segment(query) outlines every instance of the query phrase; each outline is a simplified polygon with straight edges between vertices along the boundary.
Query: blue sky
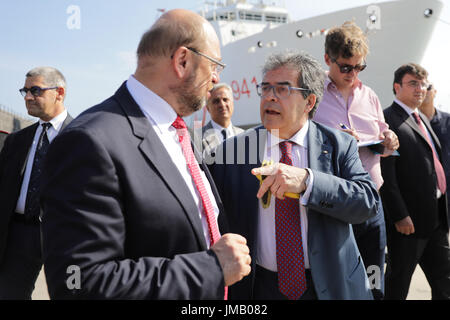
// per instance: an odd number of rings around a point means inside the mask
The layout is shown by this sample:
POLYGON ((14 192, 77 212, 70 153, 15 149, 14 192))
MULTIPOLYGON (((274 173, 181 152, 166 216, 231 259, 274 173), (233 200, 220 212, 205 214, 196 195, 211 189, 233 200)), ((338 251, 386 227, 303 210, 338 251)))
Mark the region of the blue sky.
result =
MULTIPOLYGON (((75 116, 87 108, 108 98, 135 69, 135 51, 142 33, 149 28, 156 18, 158 8, 170 9, 183 8, 194 10, 200 7, 202 1, 160 0, 34 0, 1 0, 0 8, 0 104, 22 115, 26 115, 23 99, 17 90, 23 86, 25 73, 34 67, 45 65, 53 66, 61 70, 66 77, 68 85, 66 105, 70 113, 75 116), (79 28, 70 29, 67 24, 73 23, 74 11, 69 11, 72 5, 80 10, 79 28)), ((439 21, 433 38, 422 63, 430 73, 430 77, 438 89, 437 104, 442 104, 444 110, 450 111, 450 90, 448 84, 450 45, 447 40, 450 29, 450 0, 444 0, 444 9, 441 19, 447 22, 439 21)), ((317 0, 313 1, 285 0, 280 2, 285 4, 293 19, 299 19, 346 8, 381 1, 339 0, 317 0)))

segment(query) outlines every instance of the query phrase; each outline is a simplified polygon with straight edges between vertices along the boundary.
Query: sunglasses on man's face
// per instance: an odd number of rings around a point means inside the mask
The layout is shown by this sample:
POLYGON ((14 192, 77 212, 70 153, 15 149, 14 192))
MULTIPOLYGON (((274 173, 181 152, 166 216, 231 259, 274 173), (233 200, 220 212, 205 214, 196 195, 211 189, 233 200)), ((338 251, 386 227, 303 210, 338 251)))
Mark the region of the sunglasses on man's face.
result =
POLYGON ((365 63, 360 65, 360 64, 354 66, 352 65, 345 64, 341 64, 336 61, 336 59, 331 59, 332 62, 336 63, 336 64, 339 68, 341 73, 349 73, 353 70, 357 71, 355 72, 360 72, 364 70, 367 66, 365 63))
POLYGON ((34 86, 30 88, 23 87, 25 88, 20 89, 19 91, 24 98, 27 94, 29 92, 35 97, 39 96, 41 95, 43 91, 54 89, 56 89, 59 87, 52 87, 42 88, 38 86, 34 86))

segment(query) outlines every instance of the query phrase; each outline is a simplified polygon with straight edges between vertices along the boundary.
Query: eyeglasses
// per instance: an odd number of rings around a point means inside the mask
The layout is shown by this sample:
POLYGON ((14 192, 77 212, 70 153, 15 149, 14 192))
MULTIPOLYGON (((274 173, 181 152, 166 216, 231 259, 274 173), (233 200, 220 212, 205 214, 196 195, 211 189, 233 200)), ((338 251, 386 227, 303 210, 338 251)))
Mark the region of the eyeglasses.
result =
POLYGON ((411 88, 417 88, 417 87, 422 90, 426 90, 424 89, 431 90, 431 89, 432 88, 428 89, 429 86, 429 84, 425 82, 413 80, 412 80, 408 82, 407 81, 406 85, 411 88))
POLYGON ((43 91, 54 89, 56 89, 59 87, 52 87, 42 88, 38 86, 34 86, 30 88, 23 87, 25 88, 19 89, 19 91, 24 98, 27 94, 29 91, 35 97, 39 96, 41 95, 43 91))
POLYGON ((274 96, 279 99, 285 99, 289 97, 291 93, 291 90, 304 91, 310 91, 309 89, 294 87, 292 87, 287 84, 280 84, 272 85, 261 83, 256 86, 257 92, 258 95, 262 97, 267 97, 272 91, 274 95, 274 96))
POLYGON ((214 73, 215 71, 217 75, 218 74, 223 71, 226 66, 227 65, 223 63, 203 53, 196 50, 196 49, 189 47, 185 47, 189 50, 195 53, 196 54, 201 56, 209 60, 215 64, 213 71, 214 73))
POLYGON ((341 73, 349 73, 353 70, 357 71, 355 72, 360 72, 364 70, 367 66, 367 64, 365 63, 361 65, 354 65, 356 66, 345 64, 340 64, 335 60, 337 59, 331 59, 332 62, 336 63, 336 64, 339 68, 341 73))

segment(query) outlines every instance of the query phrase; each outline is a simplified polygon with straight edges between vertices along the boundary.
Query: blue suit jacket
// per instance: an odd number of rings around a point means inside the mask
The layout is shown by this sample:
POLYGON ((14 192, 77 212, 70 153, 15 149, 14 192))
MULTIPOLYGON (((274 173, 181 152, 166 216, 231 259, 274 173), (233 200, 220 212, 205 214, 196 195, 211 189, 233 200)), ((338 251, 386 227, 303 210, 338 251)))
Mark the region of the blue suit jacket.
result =
MULTIPOLYGON (((308 253, 313 281, 319 299, 372 299, 364 266, 356 244, 350 224, 363 222, 376 214, 379 203, 378 193, 368 174, 363 168, 358 155, 356 141, 349 135, 311 121, 308 136, 309 167, 314 173, 314 183, 307 207, 308 221, 308 253)), ((251 129, 233 139, 229 139, 216 149, 215 163, 211 164, 210 169, 224 205, 231 232, 240 234, 246 237, 251 252, 254 270, 256 255, 256 246, 258 218, 258 201, 256 195, 260 182, 250 173, 251 169, 261 165, 267 133, 264 128, 260 127, 255 129, 251 129)), ((251 299, 254 276, 253 270, 252 274, 230 288, 230 298, 239 299, 251 299)), ((214 159, 206 159, 209 164, 214 159)))

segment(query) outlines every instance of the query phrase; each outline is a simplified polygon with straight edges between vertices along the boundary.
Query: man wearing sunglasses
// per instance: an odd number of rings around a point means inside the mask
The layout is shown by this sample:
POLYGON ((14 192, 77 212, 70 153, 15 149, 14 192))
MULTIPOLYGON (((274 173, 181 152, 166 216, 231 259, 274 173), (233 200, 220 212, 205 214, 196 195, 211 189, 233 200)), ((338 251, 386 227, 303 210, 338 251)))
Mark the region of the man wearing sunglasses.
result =
POLYGON ((40 212, 39 197, 42 165, 49 145, 59 133, 72 119, 68 114, 64 104, 66 93, 66 85, 64 76, 57 69, 50 67, 37 67, 27 73, 24 87, 19 90, 24 98, 26 107, 29 115, 38 118, 38 122, 17 132, 9 134, 0 155, 0 299, 30 299, 36 279, 42 266, 43 260, 41 253, 40 212))
POLYGON ((431 288, 432 300, 450 300, 450 267, 449 228, 447 201, 447 183, 443 166, 443 149, 426 116, 420 113, 419 108, 425 99, 429 85, 427 79, 428 73, 420 64, 408 63, 399 67, 394 73, 393 90, 395 95, 394 102, 384 112, 386 120, 391 129, 395 131, 400 140, 399 157, 389 157, 381 159, 381 168, 385 182, 380 191, 383 199, 386 221, 388 256, 386 275, 386 299, 403 300, 407 297, 413 272, 419 263, 431 288))
MULTIPOLYGON (((323 99, 314 118, 317 122, 345 131, 361 142, 383 140, 384 151, 376 154, 367 147, 359 147, 359 155, 363 165, 379 189, 383 183, 380 166, 380 157, 390 155, 398 146, 398 139, 385 122, 381 105, 375 92, 363 84, 358 78, 359 73, 366 69, 366 64, 365 60, 369 50, 364 32, 353 22, 346 22, 342 26, 331 29, 326 36, 325 45, 325 62, 329 67, 328 76, 325 82, 323 99)), ((381 205, 378 214, 364 223, 352 225, 356 240, 369 276, 374 279, 372 283, 374 299, 382 299, 384 291, 384 271, 386 238, 385 233, 385 222, 381 205)))

